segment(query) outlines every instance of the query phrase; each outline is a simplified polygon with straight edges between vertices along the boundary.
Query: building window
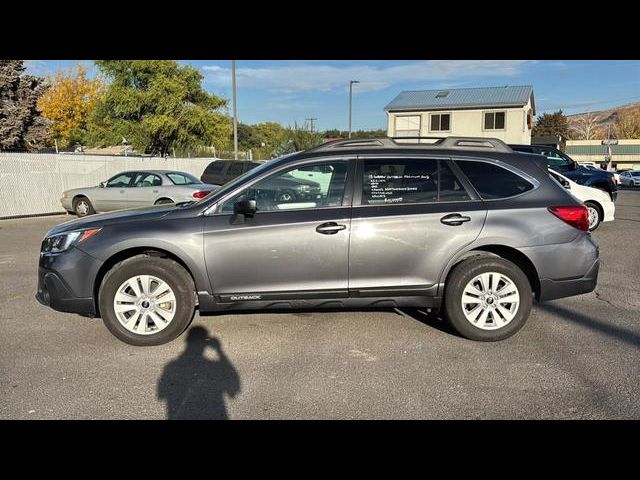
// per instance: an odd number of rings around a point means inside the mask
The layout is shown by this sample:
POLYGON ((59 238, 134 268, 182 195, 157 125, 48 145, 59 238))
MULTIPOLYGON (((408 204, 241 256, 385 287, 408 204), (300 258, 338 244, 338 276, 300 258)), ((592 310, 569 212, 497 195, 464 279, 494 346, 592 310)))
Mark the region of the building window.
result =
POLYGON ((484 115, 484 130, 505 130, 505 122, 506 112, 486 112, 484 115))
POLYGON ((448 114, 430 114, 430 131, 450 131, 450 116, 452 115, 448 114))
POLYGON ((420 137, 420 121, 421 117, 419 116, 399 116, 395 117, 395 136, 400 137, 420 137))

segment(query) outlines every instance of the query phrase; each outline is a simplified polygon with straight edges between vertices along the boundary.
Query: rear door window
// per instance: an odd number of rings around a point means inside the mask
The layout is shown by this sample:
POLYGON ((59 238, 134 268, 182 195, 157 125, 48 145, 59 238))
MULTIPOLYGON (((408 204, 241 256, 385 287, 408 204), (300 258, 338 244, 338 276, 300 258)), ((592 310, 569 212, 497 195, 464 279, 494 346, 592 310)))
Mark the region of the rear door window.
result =
POLYGON ((145 187, 158 186, 162 185, 162 181, 159 176, 151 173, 145 172, 139 172, 136 177, 134 184, 135 187, 145 187))
POLYGON ((528 181, 515 173, 507 169, 491 163, 478 161, 469 161, 455 160, 457 164, 483 199, 493 199, 506 198, 521 194, 532 189, 533 185, 528 181))
POLYGON ((362 205, 380 205, 418 203, 430 203, 440 201, 451 201, 470 200, 470 196, 444 161, 435 159, 368 159, 364 159, 362 205))

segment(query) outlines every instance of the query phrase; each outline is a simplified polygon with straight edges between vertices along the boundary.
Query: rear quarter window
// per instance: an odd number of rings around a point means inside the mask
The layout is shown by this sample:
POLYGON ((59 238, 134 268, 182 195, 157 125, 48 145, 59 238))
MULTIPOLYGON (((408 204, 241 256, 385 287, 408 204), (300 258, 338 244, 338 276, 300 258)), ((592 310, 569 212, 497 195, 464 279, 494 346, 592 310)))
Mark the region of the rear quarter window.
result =
POLYGON ((210 164, 209 164, 205 170, 204 174, 209 175, 219 175, 223 172, 225 164, 224 162, 216 161, 215 161, 210 164))
POLYGON ((473 161, 456 161, 457 164, 483 199, 493 199, 506 198, 518 195, 533 189, 533 185, 528 181, 520 176, 502 167, 487 162, 473 161))

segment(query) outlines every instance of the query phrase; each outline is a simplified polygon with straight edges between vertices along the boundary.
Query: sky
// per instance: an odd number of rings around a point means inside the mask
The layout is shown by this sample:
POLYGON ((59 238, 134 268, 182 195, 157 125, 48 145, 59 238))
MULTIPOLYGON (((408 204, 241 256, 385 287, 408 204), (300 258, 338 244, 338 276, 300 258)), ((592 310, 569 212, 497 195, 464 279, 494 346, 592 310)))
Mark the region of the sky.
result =
MULTIPOLYGON (((354 85, 353 104, 353 130, 368 129, 386 129, 386 115, 383 108, 402 90, 410 90, 517 85, 533 85, 537 114, 561 109, 567 114, 599 110, 622 104, 640 101, 640 61, 562 60, 535 61, 527 60, 455 60, 407 61, 365 60, 261 61, 237 60, 237 114, 240 122, 251 124, 267 121, 276 121, 285 126, 304 123, 309 118, 315 118, 316 130, 348 129, 348 86, 350 80, 360 80, 354 85)), ((209 92, 231 100, 231 60, 179 60, 184 64, 189 64, 201 71, 204 77, 203 85, 209 92)), ((91 77, 98 73, 91 60, 29 60, 25 62, 29 73, 45 76, 81 63, 89 67, 91 77)))

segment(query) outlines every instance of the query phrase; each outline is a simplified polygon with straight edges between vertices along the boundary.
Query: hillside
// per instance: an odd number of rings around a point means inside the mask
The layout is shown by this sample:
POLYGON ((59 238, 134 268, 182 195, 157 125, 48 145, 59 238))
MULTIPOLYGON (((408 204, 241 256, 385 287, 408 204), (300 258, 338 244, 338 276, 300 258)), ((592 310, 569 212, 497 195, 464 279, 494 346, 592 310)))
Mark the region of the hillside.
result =
POLYGON ((596 124, 601 125, 615 119, 611 117, 616 113, 624 111, 629 111, 640 110, 640 102, 635 102, 617 106, 604 110, 579 113, 580 114, 567 115, 568 122, 575 122, 584 118, 589 115, 595 116, 596 124))
POLYGON ((640 102, 633 102, 598 111, 585 112, 579 114, 567 115, 567 119, 573 139, 606 139, 609 134, 609 128, 611 128, 611 134, 614 139, 619 135, 623 138, 636 138, 638 127, 637 123, 640 116, 640 102), (616 122, 616 118, 623 114, 626 119, 622 123, 616 122))

